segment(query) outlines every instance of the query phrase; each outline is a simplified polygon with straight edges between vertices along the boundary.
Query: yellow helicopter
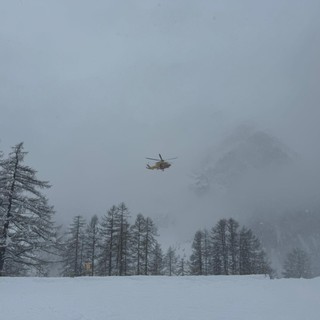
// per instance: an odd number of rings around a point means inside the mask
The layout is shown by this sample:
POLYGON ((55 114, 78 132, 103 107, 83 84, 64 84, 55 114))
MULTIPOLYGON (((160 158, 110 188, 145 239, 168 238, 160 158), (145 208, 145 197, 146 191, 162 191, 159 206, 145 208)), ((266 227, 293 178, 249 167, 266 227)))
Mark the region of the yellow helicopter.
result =
POLYGON ((177 157, 168 159, 163 159, 160 153, 159 155, 159 159, 151 158, 145 158, 151 160, 156 161, 156 163, 155 164, 151 166, 148 164, 147 164, 146 168, 150 170, 161 170, 163 171, 171 166, 171 165, 172 164, 167 161, 170 160, 177 159, 177 157))

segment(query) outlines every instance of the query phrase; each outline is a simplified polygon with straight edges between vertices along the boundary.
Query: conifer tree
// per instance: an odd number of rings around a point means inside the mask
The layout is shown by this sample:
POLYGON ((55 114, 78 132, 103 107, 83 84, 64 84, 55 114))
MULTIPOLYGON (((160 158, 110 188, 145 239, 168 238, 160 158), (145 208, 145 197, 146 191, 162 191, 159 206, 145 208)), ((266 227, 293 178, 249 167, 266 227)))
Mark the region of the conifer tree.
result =
POLYGON ((298 248, 294 248, 291 252, 288 253, 286 259, 284 263, 284 269, 283 274, 285 278, 310 278, 311 276, 311 270, 310 259, 306 252, 303 250, 298 248))
POLYGON ((261 246, 259 239, 253 234, 252 230, 243 227, 240 231, 239 246, 239 273, 243 275, 246 274, 260 274, 264 273, 265 274, 270 272, 271 268, 266 260, 266 256, 261 246))
POLYGON ((160 245, 157 240, 155 243, 154 248, 152 252, 150 264, 149 271, 151 275, 162 275, 163 273, 164 261, 164 257, 161 246, 160 245))
POLYGON ((176 252, 176 250, 171 246, 169 246, 169 247, 164 258, 165 270, 165 274, 169 276, 175 275, 177 274, 177 270, 178 258, 176 252))
POLYGON ((227 241, 229 266, 229 274, 236 275, 234 274, 239 274, 239 231, 238 233, 239 224, 238 222, 231 218, 227 221, 227 232, 228 230, 226 242, 227 241))
POLYGON ((186 259, 185 255, 183 255, 183 257, 179 259, 177 269, 177 275, 182 276, 184 276, 188 274, 186 259))
POLYGON ((203 243, 204 235, 203 231, 199 230, 195 233, 194 239, 192 245, 192 254, 191 254, 189 263, 190 267, 190 273, 193 275, 203 275, 203 243))
POLYGON ((213 260, 213 270, 214 274, 218 274, 229 275, 229 261, 228 257, 229 253, 228 251, 227 236, 227 219, 222 219, 218 221, 215 227, 213 227, 211 233, 212 245, 212 249, 214 253, 213 260))
POLYGON ((63 254, 64 259, 63 264, 63 270, 62 272, 63 276, 79 276, 83 275, 84 271, 84 257, 85 235, 85 229, 86 221, 82 216, 78 215, 78 216, 74 217, 72 222, 67 233, 67 237, 63 254))
POLYGON ((94 215, 87 226, 85 234, 85 259, 86 265, 88 265, 86 272, 91 276, 95 275, 95 269, 97 258, 97 254, 98 236, 99 230, 98 225, 99 221, 98 216, 94 215))
POLYGON ((28 166, 23 164, 25 156, 27 153, 23 151, 23 143, 18 143, 12 150, 7 159, 1 160, 0 165, 0 275, 15 275, 24 274, 33 269, 38 270, 41 274, 49 263, 43 259, 41 252, 51 253, 55 244, 57 230, 52 219, 54 214, 53 207, 49 206, 47 198, 42 194, 41 190, 50 188, 49 183, 37 179, 35 170, 28 166))
POLYGON ((129 210, 123 202, 119 204, 117 213, 116 218, 116 226, 117 234, 116 232, 117 254, 116 264, 117 266, 117 274, 121 276, 127 274, 129 262, 129 245, 130 237, 129 228, 130 226, 128 222, 129 214, 129 210))
POLYGON ((144 255, 144 264, 143 269, 144 267, 143 274, 147 275, 152 272, 151 271, 152 256, 154 252, 157 242, 155 237, 157 236, 157 229, 152 219, 148 217, 145 220, 145 229, 142 242, 143 249, 144 255))
POLYGON ((106 215, 102 217, 99 234, 100 236, 98 243, 99 252, 98 259, 98 274, 102 276, 108 275, 109 276, 116 274, 116 260, 118 252, 117 241, 118 231, 116 225, 118 211, 117 207, 113 205, 108 211, 106 215))
POLYGON ((208 275, 212 273, 212 246, 210 237, 209 233, 207 229, 204 229, 203 232, 202 250, 202 254, 203 258, 202 257, 203 265, 203 275, 208 275))
POLYGON ((130 229, 131 237, 131 250, 132 262, 134 270, 134 274, 139 275, 143 274, 143 267, 144 255, 145 253, 143 249, 143 238, 145 234, 146 225, 146 221, 143 215, 141 213, 137 215, 135 222, 131 227, 130 229))

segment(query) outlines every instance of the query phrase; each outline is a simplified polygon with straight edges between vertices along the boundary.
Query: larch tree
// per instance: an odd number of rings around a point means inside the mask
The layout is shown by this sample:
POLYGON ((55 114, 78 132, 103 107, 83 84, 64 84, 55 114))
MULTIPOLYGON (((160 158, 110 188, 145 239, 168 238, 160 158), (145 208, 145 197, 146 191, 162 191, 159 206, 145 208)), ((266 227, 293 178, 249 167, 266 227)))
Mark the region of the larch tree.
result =
POLYGON ((239 231, 238 233, 239 224, 238 222, 231 218, 227 220, 227 232, 228 230, 226 242, 227 241, 229 265, 229 274, 236 275, 234 274, 239 274, 239 231))
POLYGON ((118 212, 118 208, 113 205, 101 219, 98 246, 99 250, 98 259, 98 274, 102 276, 108 275, 109 276, 116 274, 116 261, 118 252, 117 241, 118 231, 116 225, 117 218, 118 212))
POLYGON ((119 204, 117 213, 116 218, 116 224, 117 236, 116 240, 117 246, 117 257, 116 262, 117 270, 117 274, 121 276, 123 275, 127 275, 129 263, 130 263, 129 258, 129 247, 130 235, 129 231, 130 227, 128 220, 129 216, 129 211, 126 205, 123 202, 119 204))
POLYGON ((188 274, 188 272, 186 260, 186 256, 184 255, 180 258, 179 259, 177 269, 177 275, 180 276, 184 276, 188 274))
POLYGON ((284 263, 284 267, 283 276, 286 278, 311 278, 311 266, 310 259, 307 253, 303 250, 299 248, 294 248, 292 251, 287 254, 286 259, 284 263))
POLYGON ((162 249, 158 241, 155 241, 154 249, 153 249, 150 261, 149 271, 151 275, 161 275, 163 274, 164 262, 164 255, 162 251, 162 249))
POLYGON ((158 235, 157 232, 157 228, 151 218, 147 217, 145 220, 145 229, 143 237, 142 243, 144 254, 144 266, 143 275, 147 275, 151 272, 151 268, 152 256, 154 252, 155 247, 157 243, 156 238, 154 238, 158 235))
POLYGON ((65 276, 82 276, 84 272, 84 259, 85 237, 85 232, 86 220, 81 216, 79 215, 74 217, 72 222, 67 233, 67 238, 65 244, 63 255, 63 269, 62 274, 65 276))
POLYGON ((239 240, 239 272, 241 275, 254 274, 266 274, 272 271, 266 258, 265 252, 262 248, 259 240, 253 233, 251 229, 247 229, 246 227, 242 227, 240 231, 239 240))
POLYGON ((195 234, 194 239, 192 245, 192 253, 190 257, 189 265, 190 269, 190 273, 193 275, 203 275, 203 249, 204 233, 202 230, 198 230, 195 234))
POLYGON ((98 249, 97 251, 98 243, 99 229, 98 227, 99 223, 99 219, 95 214, 91 219, 89 223, 86 228, 85 237, 85 268, 86 273, 92 276, 95 275, 95 267, 96 265, 97 257, 98 249))
POLYGON ((50 188, 49 182, 38 180, 35 170, 24 164, 24 159, 27 153, 23 151, 23 143, 18 143, 12 150, 7 159, 1 160, 0 165, 0 275, 14 275, 25 274, 35 269, 39 273, 46 273, 46 268, 49 262, 42 258, 44 253, 52 254, 55 245, 56 237, 56 228, 53 221, 54 212, 53 207, 48 204, 48 200, 43 193, 42 190, 50 188))
POLYGON ((208 275, 212 273, 212 245, 210 235, 207 229, 204 229, 203 232, 202 250, 203 262, 203 275, 208 275))
POLYGON ((227 236, 227 229, 228 223, 226 219, 221 219, 212 229, 211 233, 212 245, 212 249, 214 253, 213 264, 214 274, 218 274, 229 275, 229 261, 228 257, 229 253, 228 251, 227 236))
POLYGON ((139 275, 143 274, 143 267, 144 255, 145 253, 143 249, 143 239, 145 232, 146 224, 146 220, 142 214, 141 213, 137 215, 135 222, 131 227, 130 229, 131 237, 131 251, 132 263, 134 271, 134 274, 139 275))
POLYGON ((171 246, 169 246, 165 255, 164 260, 165 270, 165 274, 169 276, 176 275, 177 273, 178 261, 178 257, 176 253, 176 250, 171 246))

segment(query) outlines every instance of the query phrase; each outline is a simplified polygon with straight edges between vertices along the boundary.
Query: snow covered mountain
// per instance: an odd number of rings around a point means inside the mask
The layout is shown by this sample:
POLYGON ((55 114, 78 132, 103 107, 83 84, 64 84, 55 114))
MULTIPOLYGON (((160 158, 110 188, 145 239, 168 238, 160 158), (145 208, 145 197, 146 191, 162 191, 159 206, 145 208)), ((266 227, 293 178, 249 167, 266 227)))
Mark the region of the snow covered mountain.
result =
POLYGON ((203 165, 195 176, 192 187, 196 194, 202 195, 199 200, 209 203, 211 211, 215 210, 226 216, 233 215, 243 224, 251 228, 261 240, 263 245, 268 253, 274 267, 280 276, 283 262, 289 251, 296 247, 302 249, 310 256, 315 277, 320 274, 320 210, 319 193, 319 175, 315 169, 308 167, 307 163, 303 161, 303 155, 298 155, 276 137, 253 127, 243 126, 237 129, 218 146, 210 151, 203 161, 203 165))
POLYGON ((241 126, 235 130, 232 134, 222 141, 220 145, 209 152, 203 161, 201 168, 195 175, 195 180, 192 188, 198 193, 208 192, 209 188, 218 189, 229 189, 246 176, 258 173, 278 170, 291 163, 294 156, 293 152, 276 138, 267 133, 249 126, 241 126))
POLYGON ((320 276, 320 217, 319 210, 310 210, 306 209, 302 211, 282 213, 281 215, 267 215, 254 218, 249 222, 250 227, 251 227, 262 242, 272 262, 274 268, 278 271, 280 277, 281 275, 282 267, 287 254, 295 248, 299 248, 305 251, 310 258, 311 262, 312 276, 320 276))

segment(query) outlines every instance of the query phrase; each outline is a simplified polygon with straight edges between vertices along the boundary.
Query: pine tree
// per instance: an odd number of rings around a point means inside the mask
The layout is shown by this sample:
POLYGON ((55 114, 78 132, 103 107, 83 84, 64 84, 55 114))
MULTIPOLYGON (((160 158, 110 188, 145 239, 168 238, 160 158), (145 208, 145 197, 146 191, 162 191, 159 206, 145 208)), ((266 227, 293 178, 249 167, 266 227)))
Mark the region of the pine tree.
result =
POLYGON ((7 159, 1 160, 0 165, 1 168, 0 173, 0 275, 14 275, 25 274, 33 269, 38 270, 39 273, 46 272, 45 269, 48 264, 42 257, 43 252, 51 253, 55 244, 57 230, 52 219, 54 214, 53 207, 48 205, 48 199, 42 194, 40 190, 50 188, 49 182, 37 180, 36 171, 30 167, 22 164, 27 153, 23 151, 23 143, 18 143, 12 150, 7 159))
POLYGON ((122 201, 118 207, 116 218, 116 225, 117 235, 116 239, 117 243, 117 257, 116 261, 117 269, 117 274, 121 276, 127 274, 129 262, 129 242, 130 240, 129 235, 129 230, 130 226, 128 222, 129 215, 129 211, 125 204, 122 201))
POLYGON ((144 217, 141 213, 137 215, 134 225, 132 225, 130 229, 131 237, 131 250, 132 262, 134 270, 134 274, 139 275, 141 275, 143 270, 143 266, 144 256, 145 253, 143 249, 143 238, 145 234, 146 222, 146 221, 144 217))
POLYGON ((239 223, 232 218, 227 221, 227 232, 228 230, 226 242, 227 241, 229 266, 229 274, 236 275, 234 274, 239 274, 239 231, 238 233, 239 223))
POLYGON ((177 271, 178 258, 176 254, 176 250, 172 247, 170 245, 165 255, 164 260, 165 270, 165 274, 169 276, 176 275, 177 271))
POLYGON ((116 225, 118 210, 117 206, 112 206, 108 211, 106 215, 102 217, 102 220, 100 226, 100 233, 99 231, 100 238, 98 244, 99 251, 98 260, 98 274, 102 276, 108 275, 109 276, 116 274, 116 260, 118 252, 117 241, 118 231, 116 225))
POLYGON ((164 257, 161 246, 160 245, 156 240, 155 243, 154 248, 151 254, 150 264, 149 271, 151 275, 161 275, 163 274, 164 262, 164 257))
POLYGON ((239 246, 239 272, 241 275, 250 274, 266 274, 271 272, 271 268, 266 258, 265 253, 261 247, 261 244, 258 238, 253 234, 252 230, 243 227, 240 231, 239 246))
POLYGON ((221 274, 225 275, 229 275, 229 260, 228 256, 229 256, 227 240, 227 228, 228 224, 226 219, 220 219, 214 228, 212 228, 211 235, 212 242, 213 258, 213 273, 217 275, 221 274))
POLYGON ((187 266, 186 261, 186 259, 185 254, 183 257, 179 259, 177 269, 177 275, 182 276, 184 276, 188 274, 187 266))
POLYGON ((203 275, 203 241, 204 235, 203 231, 199 230, 195 233, 194 239, 192 245, 192 254, 191 254, 189 263, 190 267, 190 273, 193 275, 203 275))
POLYGON ((285 278, 310 278, 311 276, 311 270, 310 259, 306 252, 303 250, 298 248, 294 248, 291 252, 288 253, 286 259, 284 263, 284 269, 283 274, 285 278))
POLYGON ((203 271, 203 275, 207 275, 212 274, 212 246, 211 242, 210 235, 207 229, 204 229, 203 233, 202 250, 203 271))
POLYGON ((157 235, 157 229, 154 223, 151 218, 147 217, 145 220, 145 232, 143 238, 142 243, 144 254, 144 269, 142 274, 147 275, 152 272, 151 271, 152 256, 154 252, 154 250, 157 244, 157 242, 155 238, 157 235))
POLYGON ((95 214, 91 219, 89 224, 87 226, 85 234, 85 265, 86 273, 92 276, 95 275, 95 269, 97 258, 97 254, 98 234, 99 230, 98 226, 99 220, 98 218, 95 214))
POLYGON ((79 216, 74 217, 72 222, 67 233, 67 238, 65 244, 65 248, 63 254, 64 259, 63 264, 63 269, 62 274, 65 276, 80 276, 84 274, 84 256, 85 234, 85 229, 86 221, 82 216, 78 215, 79 216))

